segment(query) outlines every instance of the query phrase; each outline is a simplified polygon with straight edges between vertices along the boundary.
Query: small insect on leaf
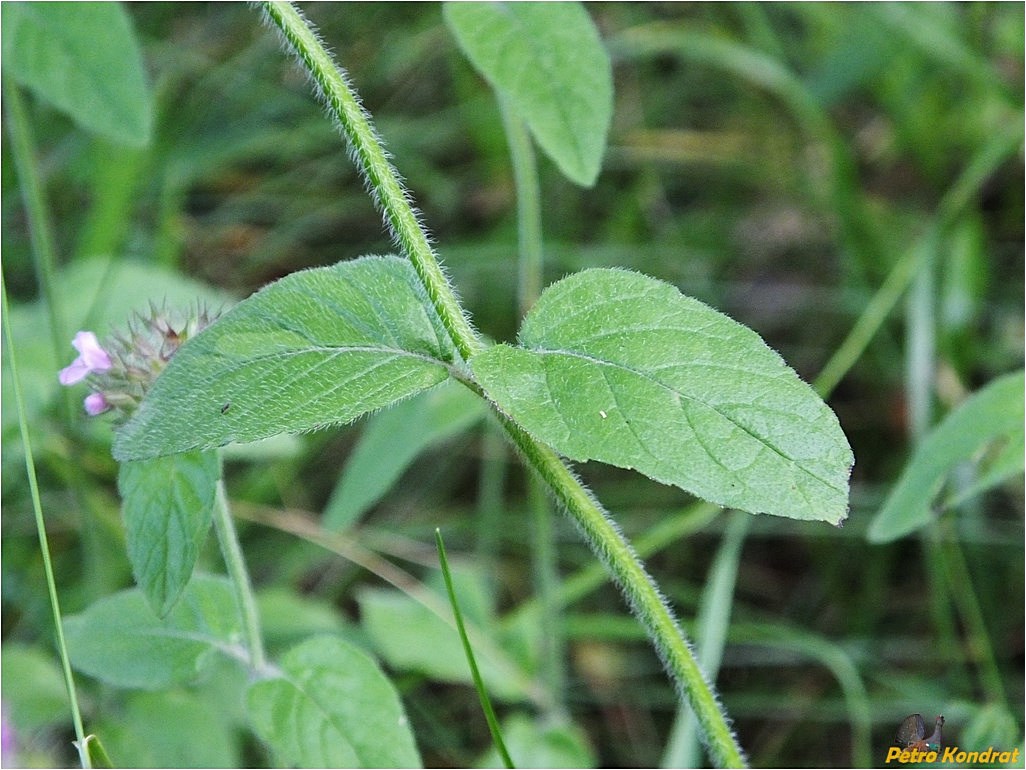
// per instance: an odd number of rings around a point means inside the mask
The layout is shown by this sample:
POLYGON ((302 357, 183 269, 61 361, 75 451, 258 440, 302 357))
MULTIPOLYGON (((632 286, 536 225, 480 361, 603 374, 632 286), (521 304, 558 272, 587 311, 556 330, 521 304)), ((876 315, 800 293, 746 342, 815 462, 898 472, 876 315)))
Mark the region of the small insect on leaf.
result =
POLYGON ((226 414, 229 410, 231 406, 231 402, 227 402, 220 408, 220 412, 222 415, 226 414))

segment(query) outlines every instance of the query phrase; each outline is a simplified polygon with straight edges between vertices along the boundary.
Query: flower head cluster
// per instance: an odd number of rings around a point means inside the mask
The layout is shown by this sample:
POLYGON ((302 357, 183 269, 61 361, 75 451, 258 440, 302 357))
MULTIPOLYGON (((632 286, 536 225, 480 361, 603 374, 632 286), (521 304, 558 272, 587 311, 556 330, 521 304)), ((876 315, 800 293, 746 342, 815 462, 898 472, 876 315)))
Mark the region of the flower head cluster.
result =
POLYGON ((181 345, 211 324, 217 317, 202 306, 185 313, 175 313, 163 308, 159 310, 151 305, 148 315, 138 314, 128 324, 127 331, 113 336, 102 345, 92 331, 79 331, 71 344, 80 354, 71 364, 60 371, 59 380, 62 385, 72 385, 85 380, 94 390, 84 400, 85 412, 93 416, 112 410, 124 420, 133 413, 152 384, 181 345))

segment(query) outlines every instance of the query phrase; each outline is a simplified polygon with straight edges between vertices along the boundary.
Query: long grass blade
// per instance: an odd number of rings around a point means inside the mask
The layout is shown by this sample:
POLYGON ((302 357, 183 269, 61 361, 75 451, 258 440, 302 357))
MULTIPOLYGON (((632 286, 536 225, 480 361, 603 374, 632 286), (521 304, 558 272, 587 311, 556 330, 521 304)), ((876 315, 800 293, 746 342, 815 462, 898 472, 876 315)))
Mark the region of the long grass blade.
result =
POLYGON ((9 316, 9 309, 4 278, 0 271, 0 299, 2 303, 2 315, 10 378, 14 394, 32 502, 49 597, 55 629, 58 652, 68 693, 81 764, 84 769, 92 767, 69 658, 63 630, 62 618, 41 504, 38 481, 34 464, 31 441, 17 369, 15 351, 9 316))
POLYGON ((503 740, 496 716, 478 668, 472 648, 468 638, 455 592, 451 574, 440 529, 436 528, 435 532, 440 564, 458 632, 463 646, 475 685, 495 747, 507 768, 515 767, 503 740))

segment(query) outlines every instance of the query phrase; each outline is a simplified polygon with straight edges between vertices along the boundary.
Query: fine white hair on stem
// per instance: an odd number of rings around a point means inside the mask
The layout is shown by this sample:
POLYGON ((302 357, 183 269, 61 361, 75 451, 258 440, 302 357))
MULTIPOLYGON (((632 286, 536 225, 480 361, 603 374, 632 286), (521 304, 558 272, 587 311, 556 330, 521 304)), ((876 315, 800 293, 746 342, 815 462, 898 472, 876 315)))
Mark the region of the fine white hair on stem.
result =
POLYGON ((359 171, 366 189, 400 251, 411 260, 427 291, 433 306, 464 359, 480 347, 479 338, 461 304, 448 274, 432 248, 434 241, 424 223, 421 212, 416 208, 402 178, 390 161, 391 157, 344 69, 339 65, 315 28, 293 4, 287 7, 302 23, 303 29, 299 32, 272 15, 272 3, 264 3, 262 16, 266 24, 275 29, 282 44, 298 61, 336 129, 344 137, 348 155, 359 171))

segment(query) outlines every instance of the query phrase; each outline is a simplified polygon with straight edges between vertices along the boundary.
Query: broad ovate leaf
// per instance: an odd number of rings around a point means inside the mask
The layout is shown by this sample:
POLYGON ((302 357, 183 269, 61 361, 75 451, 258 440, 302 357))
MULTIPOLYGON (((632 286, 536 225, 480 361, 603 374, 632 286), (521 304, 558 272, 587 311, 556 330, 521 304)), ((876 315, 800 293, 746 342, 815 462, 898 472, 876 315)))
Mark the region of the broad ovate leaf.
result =
POLYGON ((254 683, 247 693, 247 706, 255 731, 283 757, 290 767, 421 767, 421 761, 402 704, 394 687, 371 658, 356 646, 335 637, 312 638, 286 653, 281 662, 281 675, 254 683))
MULTIPOLYGON (((969 398, 953 411, 924 438, 870 526, 867 534, 869 541, 879 543, 892 541, 930 523, 935 517, 932 505, 947 476, 958 464, 972 459, 989 445, 996 444, 997 451, 989 466, 979 468, 980 476, 971 491, 978 493, 1023 470, 1024 442, 1024 371, 1018 371, 997 378, 969 398)), ((961 493, 956 500, 966 499, 961 493)))
POLYGON ((526 124, 542 148, 569 179, 581 185, 592 186, 601 167, 612 111, 613 89, 611 63, 596 28, 581 4, 574 2, 545 3, 459 2, 445 4, 444 17, 462 49, 475 67, 526 124))
POLYGON ((301 432, 343 423, 431 387, 446 378, 453 351, 410 264, 396 257, 367 257, 330 266, 297 272, 272 284, 231 308, 221 319, 182 346, 154 384, 137 413, 118 432, 114 445, 116 459, 132 460, 261 439, 284 432, 301 432))
POLYGON ((119 470, 118 483, 126 532, 127 550, 135 579, 158 616, 166 616, 191 577, 201 546, 209 529, 220 467, 216 453, 195 451, 144 460, 121 463, 119 470))
POLYGON ((214 653, 224 651, 233 644, 239 632, 238 611, 230 583, 222 578, 197 574, 183 592, 179 600, 165 618, 157 618, 140 589, 128 589, 97 601, 81 613, 64 619, 64 629, 72 664, 79 670, 111 685, 130 688, 160 689, 193 681, 214 653))
POLYGON ((115 140, 138 146, 147 144, 152 130, 152 100, 146 80, 142 56, 127 10, 119 3, 74 2, 32 3, 19 2, 3 4, 3 66, 13 79, 66 113, 83 128, 115 140))
POLYGON ((517 347, 498 344, 471 360, 474 375, 497 406, 534 436, 574 461, 596 460, 638 471, 660 482, 672 484, 717 504, 742 510, 838 524, 846 517, 852 452, 833 412, 755 332, 654 278, 623 270, 595 269, 579 272, 549 287, 525 319, 517 347))

